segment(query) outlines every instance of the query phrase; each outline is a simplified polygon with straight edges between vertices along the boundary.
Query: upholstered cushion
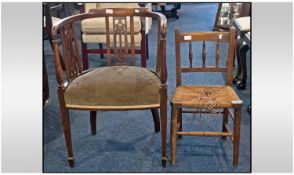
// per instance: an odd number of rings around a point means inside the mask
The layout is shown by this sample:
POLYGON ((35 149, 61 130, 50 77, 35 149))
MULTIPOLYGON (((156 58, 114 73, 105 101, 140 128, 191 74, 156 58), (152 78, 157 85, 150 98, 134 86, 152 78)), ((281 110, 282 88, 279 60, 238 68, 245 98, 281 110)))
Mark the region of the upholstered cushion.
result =
POLYGON ((231 86, 178 86, 175 91, 171 101, 174 105, 179 106, 185 107, 200 108, 227 108, 232 107, 233 102, 237 103, 241 103, 240 99, 231 86))
MULTIPOLYGON (((93 18, 82 20, 81 25, 83 33, 106 33, 105 17, 101 17, 99 18, 93 18)), ((141 29, 141 22, 139 17, 134 17, 134 33, 139 33, 141 29)), ((110 33, 113 33, 113 19, 111 16, 109 19, 109 27, 110 33)), ((127 17, 127 32, 130 33, 130 17, 127 17)))
MULTIPOLYGON (((106 34, 83 34, 82 37, 84 43, 106 43, 106 34)), ((135 46, 138 47, 141 45, 141 34, 139 33, 134 35, 135 46)), ((113 38, 114 40, 113 34, 110 34, 110 46, 112 47, 114 42, 113 38)), ((130 34, 129 36, 128 34, 127 39, 129 45, 130 47, 131 39, 130 34)), ((123 41, 122 45, 124 46, 124 36, 122 36, 122 41, 123 41)), ((119 38, 117 35, 117 45, 119 42, 119 38)))
POLYGON ((144 106, 159 107, 159 101, 160 97, 159 93, 160 83, 159 77, 153 72, 145 68, 130 66, 111 66, 107 67, 97 68, 78 77, 70 83, 65 91, 65 96, 66 106, 70 108, 107 109, 123 109, 129 107, 139 108, 144 106))
POLYGON ((243 32, 251 31, 250 30, 250 16, 246 17, 242 17, 235 19, 236 24, 238 25, 240 30, 243 32))

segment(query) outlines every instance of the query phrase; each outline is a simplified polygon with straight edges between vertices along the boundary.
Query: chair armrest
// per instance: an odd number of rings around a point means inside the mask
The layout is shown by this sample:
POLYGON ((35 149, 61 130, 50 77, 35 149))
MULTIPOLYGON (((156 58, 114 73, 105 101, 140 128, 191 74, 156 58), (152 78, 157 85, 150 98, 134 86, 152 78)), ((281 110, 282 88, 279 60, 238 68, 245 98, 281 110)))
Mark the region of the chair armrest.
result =
POLYGON ((160 28, 160 48, 159 46, 160 50, 159 51, 160 55, 159 60, 160 58, 159 64, 160 62, 160 74, 161 84, 166 84, 168 74, 167 76, 167 72, 166 57, 166 36, 167 30, 166 25, 166 21, 161 21, 160 28))

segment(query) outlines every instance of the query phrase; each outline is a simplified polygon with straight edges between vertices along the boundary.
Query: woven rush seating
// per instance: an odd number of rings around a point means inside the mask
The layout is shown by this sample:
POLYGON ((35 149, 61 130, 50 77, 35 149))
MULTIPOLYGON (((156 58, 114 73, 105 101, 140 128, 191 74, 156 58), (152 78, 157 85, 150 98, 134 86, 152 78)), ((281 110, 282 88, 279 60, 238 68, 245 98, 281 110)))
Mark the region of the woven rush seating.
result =
POLYGON ((239 101, 240 99, 232 87, 228 86, 180 86, 178 87, 177 87, 172 97, 171 101, 175 106, 179 106, 195 108, 205 108, 209 106, 209 105, 213 105, 214 108, 229 108, 233 106, 231 101, 239 101))

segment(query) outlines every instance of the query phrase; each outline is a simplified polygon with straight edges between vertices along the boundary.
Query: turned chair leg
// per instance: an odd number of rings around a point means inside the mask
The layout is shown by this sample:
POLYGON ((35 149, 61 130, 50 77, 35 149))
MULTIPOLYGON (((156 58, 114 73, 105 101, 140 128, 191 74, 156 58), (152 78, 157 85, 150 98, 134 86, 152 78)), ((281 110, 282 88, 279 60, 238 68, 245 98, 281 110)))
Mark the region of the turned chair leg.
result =
MULTIPOLYGON (((222 132, 227 132, 227 130, 226 126, 228 122, 228 110, 226 107, 224 110, 223 117, 222 132)), ((220 137, 224 140, 226 139, 226 136, 224 136, 220 137)))
POLYGON ((241 108, 235 108, 234 115, 234 133, 233 150, 233 165, 236 166, 238 165, 239 150, 240 134, 240 128, 241 112, 241 108))
POLYGON ((170 144, 171 158, 172 164, 175 165, 176 163, 176 149, 177 133, 177 121, 178 111, 176 107, 172 107, 171 116, 171 124, 170 129, 171 129, 170 133, 171 133, 170 139, 170 143, 171 145, 170 144))
POLYGON ((96 134, 96 117, 97 111, 90 111, 90 120, 91 130, 91 134, 94 135, 96 134))
POLYGON ((162 156, 162 167, 166 167, 167 160, 166 153, 166 137, 167 113, 167 87, 168 86, 165 85, 161 86, 160 91, 161 96, 160 97, 160 116, 161 132, 162 156))
POLYGON ((61 105, 60 104, 61 115, 62 123, 64 131, 64 134, 66 142, 67 149, 68 155, 68 162, 70 167, 74 167, 74 158, 72 146, 71 137, 70 124, 69 113, 68 109, 67 109, 61 105))
POLYGON ((151 109, 152 117, 153 115, 154 126, 155 132, 159 132, 160 130, 160 123, 158 109, 151 109))
MULTIPOLYGON (((179 108, 178 111, 177 122, 179 126, 178 131, 182 131, 182 108, 179 108)), ((182 139, 182 135, 178 135, 177 137, 178 139, 182 139)))

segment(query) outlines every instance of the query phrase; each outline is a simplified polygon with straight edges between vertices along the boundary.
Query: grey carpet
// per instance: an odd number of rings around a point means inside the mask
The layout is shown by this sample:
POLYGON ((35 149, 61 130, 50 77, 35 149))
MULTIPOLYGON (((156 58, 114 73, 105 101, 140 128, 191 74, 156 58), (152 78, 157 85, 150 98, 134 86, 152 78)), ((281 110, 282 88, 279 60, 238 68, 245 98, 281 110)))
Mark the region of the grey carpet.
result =
MULTIPOLYGON (((44 172, 251 172, 251 117, 245 109, 250 102, 250 80, 248 80, 246 90, 237 90, 237 92, 244 103, 242 110, 240 152, 238 167, 232 167, 232 142, 228 139, 224 142, 218 137, 185 137, 177 142, 177 165, 173 167, 169 161, 166 168, 161 168, 161 144, 160 133, 154 133, 151 111, 102 112, 97 112, 97 133, 94 137, 90 135, 89 112, 70 110, 72 138, 75 160, 75 168, 70 168, 67 163, 67 155, 64 136, 63 134, 56 91, 57 87, 54 56, 48 41, 45 41, 44 45, 45 53, 45 59, 49 78, 50 94, 49 102, 44 110, 43 121, 43 139, 44 144, 43 149, 43 168, 44 172)), ((169 101, 175 89, 175 59, 174 32, 175 28, 179 28, 181 32, 204 31, 212 31, 216 12, 218 7, 216 3, 182 3, 179 19, 168 19, 167 47, 168 87, 169 101)), ((192 114, 184 114, 183 119, 183 126, 184 130, 199 130, 201 129, 219 131, 221 128, 222 116, 193 118, 192 114)), ((224 75, 212 73, 212 74, 195 73, 183 76, 184 84, 218 84, 224 83, 224 75)), ((149 50, 150 58, 148 61, 148 67, 155 68, 155 49, 156 44, 155 25, 154 26, 149 36, 149 50)), ((99 55, 89 55, 90 67, 102 66, 106 64, 106 60, 101 60, 99 55)), ((170 128, 170 107, 168 107, 167 136, 167 151, 168 159, 170 159, 170 144, 169 140, 170 128)), ((200 44, 193 44, 195 63, 200 63, 201 57, 201 53, 200 44)), ((213 63, 214 59, 214 45, 208 42, 207 49, 207 59, 211 58, 209 63, 213 63)), ((187 46, 183 45, 183 49, 182 54, 183 64, 188 64, 187 46)), ((227 49, 227 45, 221 44, 221 59, 227 55, 223 53, 227 49)), ((139 54, 136 60, 140 60, 139 54)), ((222 60, 221 64, 225 64, 222 60)))

